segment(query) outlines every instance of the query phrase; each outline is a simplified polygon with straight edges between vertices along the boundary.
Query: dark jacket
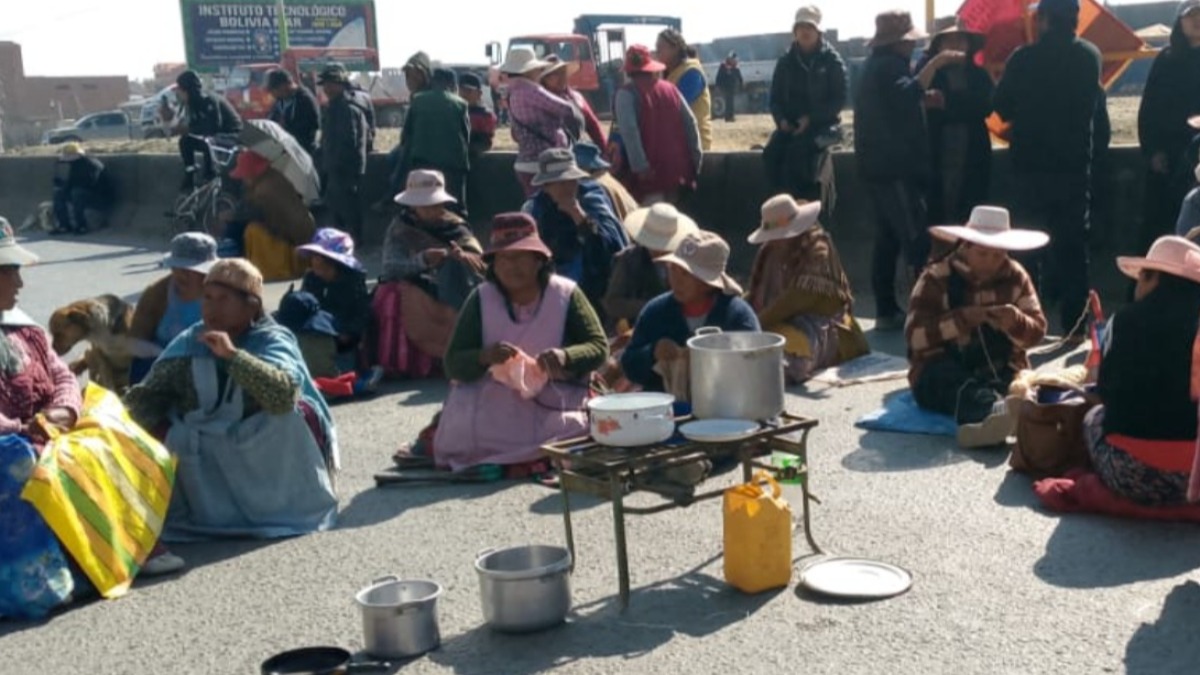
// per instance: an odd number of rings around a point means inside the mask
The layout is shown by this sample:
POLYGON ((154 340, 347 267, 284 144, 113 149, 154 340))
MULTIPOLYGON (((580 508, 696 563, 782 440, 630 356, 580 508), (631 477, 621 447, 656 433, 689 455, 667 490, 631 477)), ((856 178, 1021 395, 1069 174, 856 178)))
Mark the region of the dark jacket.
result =
POLYGON ((312 156, 316 156, 316 138, 321 124, 319 104, 313 94, 301 85, 292 97, 275 101, 269 114, 269 119, 275 122, 296 139, 299 144, 312 156))
POLYGON ((867 180, 882 182, 900 180, 926 181, 931 173, 930 149, 923 105, 925 91, 911 70, 909 61, 891 49, 874 49, 864 65, 856 98, 854 125, 855 152, 862 177, 867 180))
POLYGON ((740 90, 744 83, 743 76, 738 66, 726 63, 722 63, 719 69, 716 77, 715 86, 720 90, 724 92, 736 92, 740 90))
POLYGON ((1090 166, 1093 148, 1093 125, 1100 88, 1101 61, 1099 51, 1091 43, 1073 36, 1052 32, 1042 36, 1037 43, 1019 49, 1010 57, 994 97, 995 112, 1012 125, 1011 147, 1014 168, 1020 172, 1073 173, 1086 170, 1090 166))
POLYGON ((242 120, 231 104, 222 96, 213 93, 193 92, 189 96, 187 107, 187 126, 189 134, 206 137, 211 137, 220 134, 238 134, 242 128, 242 120))
POLYGON ((461 97, 445 91, 432 89, 421 92, 413 97, 405 120, 401 141, 401 165, 407 167, 429 166, 452 171, 467 171, 469 167, 469 148, 470 126, 467 104, 461 97))
MULTIPOLYGON (((97 159, 86 154, 67 164, 65 181, 61 181, 60 187, 69 192, 78 189, 92 192, 95 196, 111 201, 112 193, 112 188, 105 171, 105 166, 97 159)), ((57 184, 62 179, 56 179, 57 184)))
POLYGON ((365 173, 368 145, 369 129, 365 116, 360 108, 352 104, 348 95, 331 100, 327 106, 322 124, 322 130, 320 154, 321 168, 328 176, 360 176, 365 173))
POLYGON ((790 50, 778 60, 773 76, 770 97, 770 111, 777 125, 784 120, 793 125, 806 116, 810 117, 812 133, 818 133, 840 123, 840 114, 847 102, 848 80, 844 62, 832 45, 823 41, 820 49, 812 55, 804 55, 795 43, 790 50))
POLYGON ((603 302, 603 307, 610 322, 614 325, 623 318, 633 325, 647 303, 668 290, 666 279, 646 248, 635 244, 618 253, 613 260, 613 267, 609 286, 603 302))
MULTIPOLYGON (((654 372, 654 353, 657 342, 667 338, 683 348, 692 335, 681 306, 672 293, 668 292, 652 300, 646 305, 638 319, 631 339, 621 359, 621 365, 626 378, 649 391, 664 391, 664 385, 660 376, 654 372)), ((756 332, 762 329, 752 307, 740 297, 721 295, 704 322, 704 326, 721 328, 725 332, 756 332)))
POLYGON ((1187 123, 1189 117, 1200 114, 1200 49, 1191 48, 1178 20, 1171 36, 1171 44, 1161 51, 1155 59, 1146 83, 1140 106, 1138 120, 1139 142, 1144 153, 1148 158, 1159 152, 1166 153, 1172 171, 1178 169, 1181 163, 1188 162, 1184 154, 1195 133, 1187 123))
MULTIPOLYGON (((966 89, 953 89, 950 84, 950 71, 944 68, 934 77, 931 89, 939 91, 945 96, 945 108, 932 108, 925 110, 931 150, 931 161, 934 173, 937 178, 933 183, 930 205, 930 222, 939 223, 961 222, 974 206, 985 203, 990 185, 992 153, 991 138, 986 122, 992 111, 993 82, 986 70, 973 64, 966 65, 966 89), (962 128, 966 130, 966 160, 960 194, 951 198, 958 207, 954 213, 942 213, 945 201, 942 181, 945 146, 948 128, 962 128)), ((920 72, 927 61, 922 60, 913 71, 920 72)))
POLYGON ((305 274, 302 280, 301 291, 311 293, 320 301, 321 309, 330 313, 334 318, 334 325, 340 336, 348 336, 350 344, 344 344, 343 347, 355 346, 365 336, 370 318, 371 307, 370 295, 367 288, 365 273, 342 267, 337 279, 331 283, 327 283, 310 271, 305 274))
POLYGON ((1105 349, 1098 376, 1098 391, 1105 406, 1104 431, 1149 440, 1186 440, 1195 438, 1197 430, 1197 408, 1190 395, 1190 379, 1193 343, 1200 314, 1200 291, 1189 294, 1164 294, 1156 290, 1144 299, 1128 306, 1115 314, 1105 339, 1105 349))
POLYGON ((364 117, 367 128, 367 149, 368 153, 374 152, 374 143, 376 135, 377 125, 376 113, 370 95, 366 92, 355 87, 350 87, 346 89, 346 94, 351 103, 361 111, 364 117))

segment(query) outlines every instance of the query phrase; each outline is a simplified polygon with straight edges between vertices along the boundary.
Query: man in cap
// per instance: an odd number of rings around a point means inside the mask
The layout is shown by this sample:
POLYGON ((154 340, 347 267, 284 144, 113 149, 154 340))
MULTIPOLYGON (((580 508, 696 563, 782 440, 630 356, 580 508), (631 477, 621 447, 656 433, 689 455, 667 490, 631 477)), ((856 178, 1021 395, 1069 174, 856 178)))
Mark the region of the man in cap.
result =
POLYGON ((316 154, 316 137, 320 127, 320 111, 318 103, 312 92, 297 83, 289 72, 282 69, 270 71, 267 78, 267 89, 275 100, 267 118, 278 124, 298 141, 300 145, 313 158, 316 154))
POLYGON ((932 170, 928 137, 923 105, 926 92, 940 68, 965 60, 964 53, 945 50, 934 57, 914 77, 910 64, 917 41, 927 37, 924 32, 915 27, 911 15, 903 11, 889 11, 876 16, 876 34, 870 43, 871 52, 864 66, 856 101, 854 128, 856 158, 874 209, 877 228, 873 254, 872 286, 876 302, 876 326, 878 330, 895 331, 903 328, 906 315, 897 301, 895 284, 897 256, 902 254, 915 279, 925 264, 930 250, 926 206, 926 193, 932 170))
MULTIPOLYGON (((1045 285, 1047 271, 1053 284, 1042 289, 1048 305, 1055 296, 1061 300, 1059 314, 1063 331, 1071 331, 1086 310, 1089 288, 1088 240, 1091 168, 1094 144, 1093 132, 1100 94, 1101 57, 1095 45, 1076 37, 1080 8, 1078 0, 1045 0, 1036 6, 1039 38, 1036 43, 1017 50, 1008 61, 994 97, 995 111, 1012 126, 1011 148, 1013 168, 1019 183, 1019 220, 1052 235, 1046 265, 1035 259, 1032 272, 1045 285)), ((1079 340, 1088 333, 1084 325, 1069 336, 1079 340)))
POLYGON ((195 187, 195 153, 202 153, 204 160, 205 179, 210 180, 215 177, 212 155, 205 139, 212 137, 236 137, 242 129, 242 121, 236 110, 224 97, 205 91, 199 76, 195 71, 187 70, 178 76, 176 81, 178 97, 183 109, 180 115, 180 122, 175 131, 180 134, 179 147, 185 171, 181 190, 187 191, 195 187))
POLYGON ((60 170, 54 178, 53 206, 57 225, 54 233, 86 234, 90 230, 87 218, 87 210, 97 211, 104 214, 111 208, 113 201, 112 187, 102 162, 88 155, 80 143, 68 143, 63 146, 59 160, 59 167, 65 167, 65 177, 60 170))
POLYGON ((739 66, 736 52, 731 52, 720 67, 716 79, 716 86, 721 93, 724 104, 724 120, 728 122, 735 122, 735 101, 737 93, 741 90, 744 84, 743 76, 739 66))
POLYGON ((338 64, 325 67, 317 81, 329 101, 321 127, 320 163, 324 178, 325 200, 332 213, 338 228, 349 233, 357 240, 361 241, 363 223, 360 190, 367 163, 369 126, 363 111, 350 100, 349 91, 350 83, 347 71, 338 64))
POLYGON ((792 33, 794 39, 790 50, 778 60, 772 80, 770 107, 776 127, 762 155, 772 192, 785 193, 807 201, 817 201, 823 198, 819 170, 834 142, 840 139, 840 114, 847 101, 848 78, 844 62, 832 44, 824 39, 821 29, 822 13, 816 6, 806 6, 796 12, 792 33))
POLYGON ((459 94, 467 104, 470 125, 469 146, 469 155, 472 160, 492 148, 497 125, 497 115, 482 104, 482 78, 472 72, 466 72, 459 79, 459 94))
MULTIPOLYGON (((432 61, 427 53, 419 51, 411 56, 402 68, 410 102, 420 93, 428 90, 432 87, 433 73, 432 61)), ((411 168, 403 166, 402 161, 404 141, 401 137, 401 141, 388 153, 389 185, 388 195, 372 208, 382 211, 392 208, 394 204, 391 197, 404 191, 407 175, 411 168)))
POLYGON ((412 96, 400 139, 399 178, 407 179, 407 174, 414 169, 430 169, 440 171, 444 177, 448 192, 455 197, 460 215, 465 215, 467 174, 470 168, 469 153, 470 127, 467 102, 457 95, 457 78, 453 71, 438 68, 433 75, 430 88, 412 96))

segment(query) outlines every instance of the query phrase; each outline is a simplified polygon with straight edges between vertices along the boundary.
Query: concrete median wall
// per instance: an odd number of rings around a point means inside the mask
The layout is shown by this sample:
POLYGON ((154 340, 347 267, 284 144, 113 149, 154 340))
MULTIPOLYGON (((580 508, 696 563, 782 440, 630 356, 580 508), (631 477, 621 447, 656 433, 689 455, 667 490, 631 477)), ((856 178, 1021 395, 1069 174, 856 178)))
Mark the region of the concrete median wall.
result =
MULTIPOLYGON (((734 248, 733 270, 740 275, 748 273, 753 251, 744 239, 757 225, 760 204, 770 196, 766 187, 760 152, 714 153, 706 156, 699 189, 685 208, 705 228, 722 233, 734 248)), ((1137 148, 1124 147, 1111 150, 1108 169, 1100 174, 1099 209, 1093 216, 1093 253, 1098 284, 1106 290, 1119 288, 1121 282, 1112 263, 1113 255, 1134 251, 1141 217, 1143 161, 1137 148)), ((118 191, 119 204, 109 223, 113 228, 148 236, 160 235, 169 225, 164 213, 171 210, 183 172, 179 158, 173 155, 118 155, 101 157, 111 172, 118 191)), ((846 153, 835 157, 838 196, 836 222, 830 225, 856 288, 866 288, 869 282, 869 265, 873 228, 870 206, 859 181, 853 155, 846 153)), ((38 206, 38 202, 49 200, 56 161, 48 157, 0 157, 0 213, 17 225, 38 206)), ((485 235, 487 223, 494 214, 521 208, 522 195, 512 169, 513 153, 489 153, 478 162, 469 182, 468 199, 472 220, 485 235)), ((991 202, 1012 205, 1015 191, 1006 151, 996 152, 991 202)), ((373 204, 387 197, 385 156, 372 156, 364 193, 364 204, 373 204)), ((368 246, 380 244, 387 221, 368 209, 368 246)))

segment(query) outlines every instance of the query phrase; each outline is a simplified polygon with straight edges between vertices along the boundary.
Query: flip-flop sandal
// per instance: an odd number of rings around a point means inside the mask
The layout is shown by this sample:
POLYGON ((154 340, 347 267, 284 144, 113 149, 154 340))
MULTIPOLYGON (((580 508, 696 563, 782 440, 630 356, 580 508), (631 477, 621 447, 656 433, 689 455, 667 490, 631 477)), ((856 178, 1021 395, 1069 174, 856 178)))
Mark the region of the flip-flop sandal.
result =
POLYGON ((411 469, 434 468, 434 461, 431 457, 413 454, 410 449, 410 444, 402 447, 394 453, 392 459, 397 467, 403 469, 411 469))

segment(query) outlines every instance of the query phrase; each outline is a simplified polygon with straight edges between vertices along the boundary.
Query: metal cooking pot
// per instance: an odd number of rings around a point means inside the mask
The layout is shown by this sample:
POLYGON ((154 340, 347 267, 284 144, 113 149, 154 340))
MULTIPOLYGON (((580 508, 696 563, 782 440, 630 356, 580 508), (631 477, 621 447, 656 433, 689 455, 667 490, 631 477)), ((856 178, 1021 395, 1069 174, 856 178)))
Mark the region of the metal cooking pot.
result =
POLYGON ((311 647, 280 653, 263 662, 260 667, 261 675, 346 675, 353 673, 383 671, 391 670, 393 664, 380 662, 367 662, 351 663, 351 653, 347 650, 335 647, 311 647))
POLYGON ((522 546, 496 550, 487 550, 480 553, 475 563, 480 582, 481 602, 485 621, 493 628, 502 632, 525 633, 547 629, 562 623, 571 609, 570 578, 572 557, 566 548, 546 546, 522 546))
POLYGON ((675 397, 669 394, 647 392, 614 394, 591 399, 587 404, 590 420, 591 438, 600 444, 613 447, 634 447, 650 445, 664 441, 671 437, 675 431, 673 408, 675 397))
POLYGON ((436 603, 443 590, 442 586, 432 581, 406 581, 391 575, 377 580, 357 594, 356 601, 362 611, 363 624, 366 652, 374 657, 401 659, 420 655, 439 647, 440 639, 436 603))
POLYGON ((699 419, 739 419, 761 421, 776 419, 784 410, 784 337, 777 334, 761 332, 737 332, 723 333, 719 328, 705 327, 698 330, 696 336, 688 340, 690 368, 690 397, 694 416, 699 419))

